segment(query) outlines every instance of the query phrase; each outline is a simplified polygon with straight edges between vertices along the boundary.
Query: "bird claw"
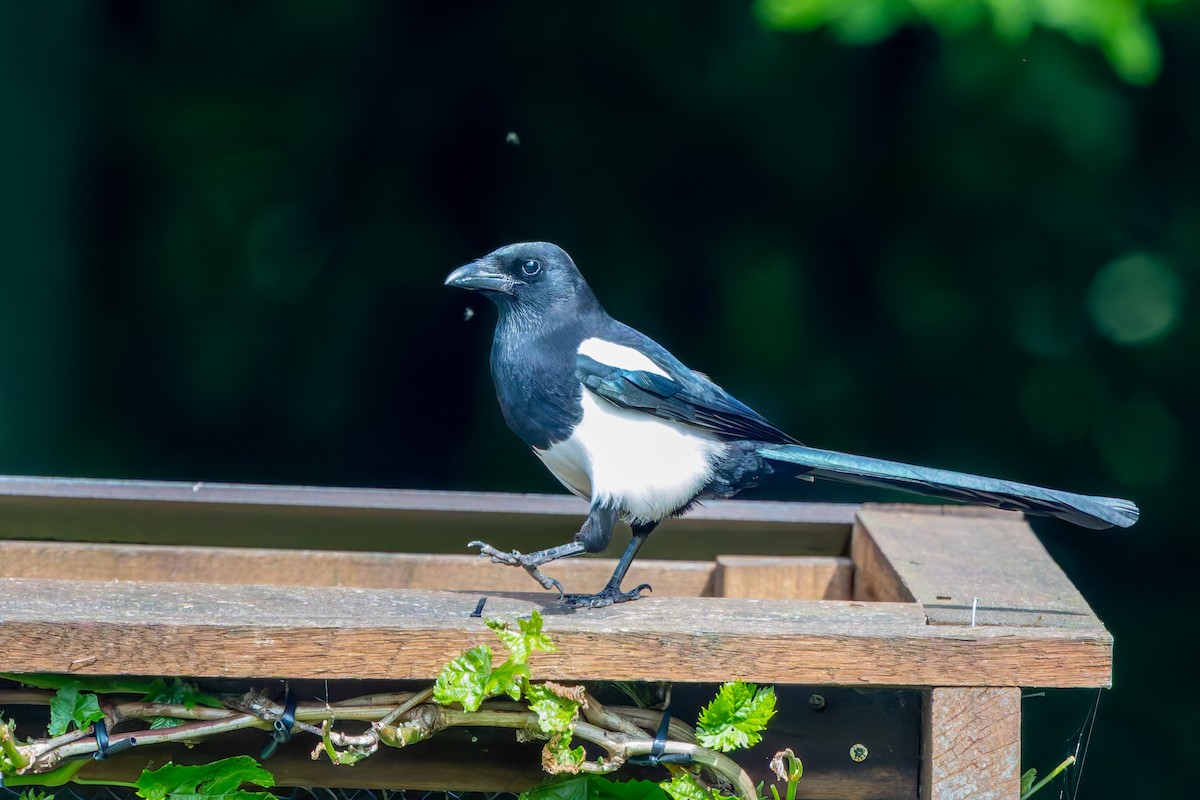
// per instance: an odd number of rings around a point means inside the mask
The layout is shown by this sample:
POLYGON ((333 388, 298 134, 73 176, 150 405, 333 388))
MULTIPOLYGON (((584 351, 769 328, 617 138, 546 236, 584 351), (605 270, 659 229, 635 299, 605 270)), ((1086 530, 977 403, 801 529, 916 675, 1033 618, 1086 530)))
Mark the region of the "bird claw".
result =
POLYGON ((641 584, 629 591, 623 592, 617 587, 607 586, 597 594, 565 594, 560 596, 559 602, 569 608, 600 608, 623 602, 639 599, 643 590, 652 592, 652 587, 648 584, 641 584))
POLYGON ((545 575, 538 569, 539 563, 534 561, 531 555, 523 554, 516 550, 508 551, 502 551, 484 542, 478 540, 470 542, 467 546, 480 548, 479 557, 488 557, 494 563, 524 568, 544 589, 558 591, 560 601, 564 595, 561 583, 557 580, 545 575))

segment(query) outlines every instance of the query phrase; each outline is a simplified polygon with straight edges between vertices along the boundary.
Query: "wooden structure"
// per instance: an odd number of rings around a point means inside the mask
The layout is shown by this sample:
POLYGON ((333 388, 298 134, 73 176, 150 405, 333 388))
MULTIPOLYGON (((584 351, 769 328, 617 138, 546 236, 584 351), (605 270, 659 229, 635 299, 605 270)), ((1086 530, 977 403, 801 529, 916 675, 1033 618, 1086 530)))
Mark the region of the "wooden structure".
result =
MULTIPOLYGON (((535 678, 713 683, 735 678, 796 688, 798 704, 829 703, 829 715, 801 718, 783 707, 779 718, 784 734, 809 742, 801 797, 1015 798, 1019 795, 1021 687, 1108 687, 1112 669, 1112 638, 1018 514, 931 506, 859 506, 752 502, 714 502, 656 531, 626 580, 655 587, 644 600, 597 611, 566 611, 522 573, 466 555, 471 538, 526 550, 565 540, 581 521, 585 505, 569 497, 17 479, 0 481, 0 585, 0 671, 191 676, 202 678, 427 681, 455 654, 491 636, 474 612, 485 597, 484 616, 517 617, 539 609, 560 651, 534 659, 535 678), (803 738, 818 718, 819 737, 803 738)), ((374 758, 351 770, 295 762, 279 780, 297 785, 395 785, 396 777, 374 758)), ((464 789, 519 789, 536 779, 537 767, 511 755, 481 766, 464 789)), ((589 558, 557 563, 546 569, 572 591, 602 586, 613 561, 589 558)), ((143 765, 148 753, 135 750, 96 767, 117 771, 143 765)), ((426 788, 450 779, 433 770, 408 774, 409 788, 426 788)), ((433 740, 422 744, 431 764, 440 756, 433 740)))

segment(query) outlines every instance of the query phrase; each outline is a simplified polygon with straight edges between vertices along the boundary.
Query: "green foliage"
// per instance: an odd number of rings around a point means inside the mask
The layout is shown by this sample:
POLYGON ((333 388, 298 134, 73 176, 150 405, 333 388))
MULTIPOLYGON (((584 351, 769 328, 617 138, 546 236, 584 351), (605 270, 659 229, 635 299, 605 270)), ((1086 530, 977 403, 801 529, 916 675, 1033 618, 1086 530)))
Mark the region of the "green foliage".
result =
POLYGON ((586 755, 583 745, 572 747, 572 738, 570 733, 555 733, 550 738, 544 748, 543 766, 550 771, 573 773, 583 764, 586 755))
POLYGON ((556 778, 539 784, 521 793, 518 800, 665 800, 665 795, 658 783, 644 780, 614 781, 602 775, 590 774, 582 774, 556 778))
POLYGON ((29 687, 50 690, 57 690, 69 687, 76 687, 82 691, 105 694, 110 693, 145 694, 155 690, 155 687, 162 683, 162 679, 144 679, 102 676, 75 676, 47 673, 28 674, 14 673, 0 673, 0 678, 14 681, 29 687))
POLYGON ((497 619, 486 619, 487 626, 495 631, 505 646, 510 652, 512 661, 521 664, 527 664, 530 654, 535 651, 546 652, 554 652, 556 648, 548 636, 543 631, 543 616, 535 610, 528 619, 517 619, 518 630, 513 630, 509 622, 497 619))
POLYGON ((526 688, 526 695, 530 709, 538 715, 539 725, 544 732, 569 732, 578 716, 581 704, 580 700, 569 696, 559 687, 552 684, 529 684, 526 688))
POLYGON ((493 668, 493 651, 486 645, 478 645, 469 649, 446 665, 439 674, 434 691, 434 701, 444 705, 459 703, 466 711, 475 711, 486 698, 504 694, 515 700, 520 700, 523 686, 529 681, 528 658, 535 651, 549 652, 555 649, 553 644, 543 632, 543 617, 535 610, 528 620, 518 620, 518 627, 514 630, 511 624, 503 620, 489 619, 485 622, 499 637, 509 653, 509 658, 498 667, 493 668))
MULTIPOLYGON (((798 783, 803 774, 803 766, 801 761, 797 758, 792 750, 789 748, 777 753, 770 762, 771 769, 780 780, 786 782, 786 790, 785 794, 786 800, 795 800, 798 783)), ((771 790, 773 800, 781 800, 779 792, 776 786, 772 785, 771 790)))
POLYGON ((1141 3, 1124 0, 1089 0, 1085 2, 1066 2, 1059 0, 879 0, 758 0, 757 10, 760 21, 772 28, 808 30, 829 26, 842 41, 859 44, 872 43, 889 36, 902 26, 923 23, 931 25, 946 37, 958 37, 989 23, 997 38, 1010 42, 1025 41, 1038 26, 1057 31, 1077 42, 1098 47, 1123 80, 1144 85, 1156 79, 1161 66, 1161 52, 1157 36, 1144 13, 1141 3))
POLYGON ((761 740, 761 733, 775 712, 775 696, 773 687, 758 689, 756 685, 735 681, 722 685, 717 695, 701 713, 697 726, 697 739, 704 747, 724 752, 751 746, 761 740))
POLYGON ((1047 785, 1066 769, 1075 763, 1076 759, 1074 755, 1070 755, 1065 759, 1040 781, 1036 781, 1037 774, 1036 769, 1032 768, 1028 770, 1021 776, 1019 800, 1027 800, 1047 785))
POLYGON ((466 711, 476 711, 488 694, 489 681, 492 676, 492 650, 486 645, 477 645, 467 650, 449 662, 441 671, 436 681, 433 697, 436 702, 445 705, 459 703, 466 711))
POLYGON ((175 765, 169 762, 157 770, 144 770, 136 782, 137 794, 146 800, 195 800, 220 797, 229 800, 274 800, 269 792, 256 792, 240 790, 242 785, 248 783, 263 787, 274 786, 274 777, 252 758, 244 755, 222 759, 208 764, 189 766, 175 765))
POLYGON ((52 737, 65 734, 72 725, 79 730, 84 730, 92 723, 104 718, 103 712, 100 708, 98 698, 95 694, 82 692, 78 682, 62 685, 50 703, 50 720, 47 731, 52 737))
POLYGON ((1030 791, 1037 778, 1037 772, 1036 768, 1031 768, 1022 774, 1020 782, 1019 795, 1023 797, 1030 791))
POLYGON ((19 795, 18 800, 54 800, 55 795, 52 793, 48 793, 40 790, 32 789, 25 790, 19 795))
POLYGON ((723 794, 717 791, 709 789, 700 784, 690 773, 680 772, 673 775, 672 779, 659 784, 665 793, 674 800, 738 800, 738 798, 723 794))
MULTIPOLYGON (((161 677, 152 682, 150 689, 142 699, 146 702, 181 705, 189 709, 197 705, 219 708, 225 707, 216 697, 200 691, 196 685, 175 677, 169 683, 161 677)), ((150 729, 173 727, 184 723, 182 719, 168 717, 158 717, 151 720, 150 729)))

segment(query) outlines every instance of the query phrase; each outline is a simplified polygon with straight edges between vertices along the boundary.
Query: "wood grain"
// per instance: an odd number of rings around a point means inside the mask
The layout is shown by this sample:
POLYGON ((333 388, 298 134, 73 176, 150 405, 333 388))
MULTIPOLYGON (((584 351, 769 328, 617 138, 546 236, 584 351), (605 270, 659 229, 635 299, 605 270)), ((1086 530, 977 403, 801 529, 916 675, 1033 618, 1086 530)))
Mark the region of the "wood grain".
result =
MULTIPOLYGON (((228 584, 233 585, 276 585, 516 592, 536 589, 537 584, 522 570, 492 563, 476 556, 460 555, 221 547, 141 545, 28 541, 0 541, 0 577, 228 584)), ((649 583, 658 596, 713 596, 717 564, 710 562, 638 559, 630 569, 628 584, 649 583)), ((616 564, 615 559, 589 557, 559 561, 546 570, 562 581, 569 591, 596 591, 606 583, 616 564)))
MULTIPOLYGON (((136 545, 30 541, 0 541, 0 577, 76 580, 114 580, 191 583, 332 586, 498 592, 525 592, 537 586, 525 572, 472 556, 458 555, 218 547, 136 545)), ((849 599, 854 566, 849 558, 813 556, 718 556, 715 561, 637 559, 627 578, 628 585, 650 584, 656 597, 723 596, 768 599, 849 599)), ((572 591, 586 591, 603 587, 617 563, 614 559, 588 557, 559 561, 546 570, 572 591)))
MULTIPOLYGON (((212 546, 216 545, 468 554, 468 542, 480 538, 500 547, 528 551, 568 541, 587 513, 587 502, 568 495, 369 489, 139 481, 117 481, 0 476, 0 538, 212 546)), ((642 549, 642 557, 709 559, 719 552, 751 554, 843 555, 857 505, 738 501, 705 501, 684 517, 665 521, 642 549)), ((614 539, 612 555, 618 555, 627 540, 623 529, 614 539)))
POLYGON ((1068 628, 1099 631, 1104 628, 1082 596, 1045 550, 1021 514, 986 509, 919 506, 865 507, 859 513, 854 534, 855 552, 876 548, 905 594, 922 605, 931 625, 971 625, 972 603, 977 599, 975 625, 1068 628))
MULTIPOLYGON (((0 671, 246 677, 431 679, 448 660, 472 644, 495 641, 480 619, 470 617, 482 594, 469 592, 118 582, 78 582, 4 578, 0 582, 0 671)), ((651 598, 598 611, 565 610, 545 595, 488 595, 484 615, 512 619, 540 609, 560 652, 538 656, 533 666, 536 677, 570 680, 724 681, 735 677, 762 682, 865 685, 954 686, 985 684, 1003 686, 1096 686, 1108 682, 1112 639, 1103 631, 1044 628, 930 626, 916 604, 685 598, 651 598)))
POLYGON ((724 556, 717 556, 714 594, 721 597, 775 599, 851 600, 854 570, 854 564, 849 558, 839 557, 724 556))
POLYGON ((1017 800, 1020 786, 1020 736, 1021 690, 1016 688, 973 687, 969 688, 935 688, 930 691, 923 726, 924 746, 922 800, 1017 800))

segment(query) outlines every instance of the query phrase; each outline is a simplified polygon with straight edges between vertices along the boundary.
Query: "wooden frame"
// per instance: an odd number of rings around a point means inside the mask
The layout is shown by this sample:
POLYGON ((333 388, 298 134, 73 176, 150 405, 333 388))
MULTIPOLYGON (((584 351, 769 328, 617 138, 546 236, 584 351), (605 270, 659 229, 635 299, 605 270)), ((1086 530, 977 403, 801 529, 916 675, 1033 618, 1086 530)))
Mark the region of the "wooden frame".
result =
MULTIPOLYGON (((540 609, 560 650, 534 660, 535 677, 565 680, 655 680, 700 684, 736 678, 802 686, 912 687, 922 699, 920 794, 924 798, 1016 797, 1019 774, 1020 687, 1105 687, 1111 684, 1112 638, 1018 514, 926 506, 849 506, 738 502, 713 503, 655 533, 660 555, 687 541, 690 560, 638 559, 628 580, 653 584, 652 597, 601 611, 572 612, 559 607, 521 572, 461 554, 470 537, 524 549, 564 541, 585 510, 573 497, 0 479, 0 533, 15 540, 0 541, 0 671, 246 678, 429 680, 451 656, 489 636, 474 610, 485 597, 485 616, 515 617, 540 609), (399 550, 444 550, 448 553, 333 551, 131 544, 161 533, 185 540, 208 531, 254 545, 285 530, 290 544, 307 529, 319 544, 385 541, 399 550), (44 541, 89 533, 125 544, 44 541)), ((547 569, 572 590, 599 587, 612 567, 609 559, 579 559, 547 569)), ((838 796, 865 796, 842 782, 838 796)))

